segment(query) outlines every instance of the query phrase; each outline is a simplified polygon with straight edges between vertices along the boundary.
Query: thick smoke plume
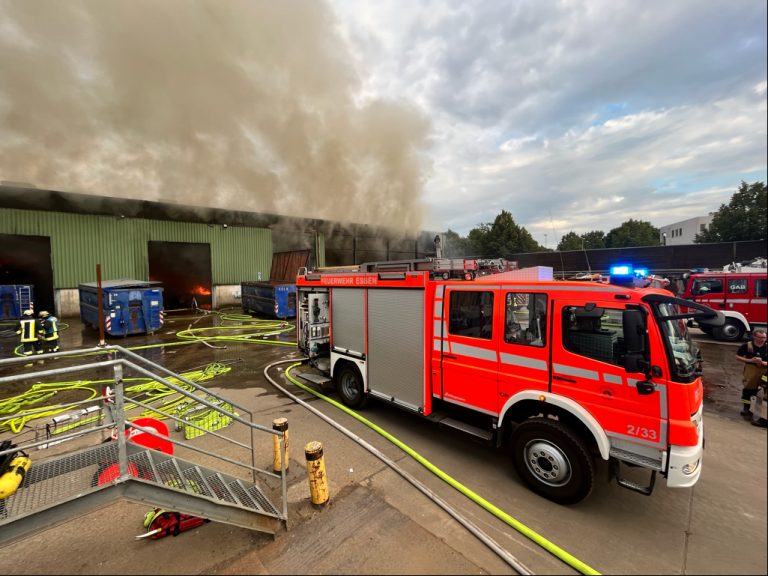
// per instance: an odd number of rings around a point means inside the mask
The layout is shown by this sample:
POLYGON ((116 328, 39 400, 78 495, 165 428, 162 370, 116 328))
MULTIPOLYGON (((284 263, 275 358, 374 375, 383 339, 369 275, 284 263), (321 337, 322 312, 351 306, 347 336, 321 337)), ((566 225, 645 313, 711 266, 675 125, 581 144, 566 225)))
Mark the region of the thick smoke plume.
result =
POLYGON ((47 0, 0 0, 0 180, 34 183, 38 188, 371 224, 412 232, 420 227, 422 215, 423 156, 429 125, 421 113, 407 104, 384 101, 355 102, 360 85, 349 50, 337 32, 333 12, 318 0, 264 1, 210 0, 104 0, 55 2, 47 0))

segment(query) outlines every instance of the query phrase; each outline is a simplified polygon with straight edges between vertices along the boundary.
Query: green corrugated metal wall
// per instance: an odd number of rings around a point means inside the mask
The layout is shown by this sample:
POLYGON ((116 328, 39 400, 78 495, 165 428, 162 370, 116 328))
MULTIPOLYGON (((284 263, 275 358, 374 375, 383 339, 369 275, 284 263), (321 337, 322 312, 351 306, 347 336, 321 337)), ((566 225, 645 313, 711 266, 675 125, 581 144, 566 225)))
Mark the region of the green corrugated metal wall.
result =
POLYGON ((80 282, 95 282, 95 268, 97 263, 101 264, 103 280, 126 278, 148 280, 148 241, 201 243, 210 244, 213 285, 237 283, 256 280, 260 271, 264 279, 268 279, 272 260, 272 237, 270 229, 238 227, 167 221, 10 209, 0 208, 0 234, 49 236, 51 243, 54 289, 76 288, 80 282))

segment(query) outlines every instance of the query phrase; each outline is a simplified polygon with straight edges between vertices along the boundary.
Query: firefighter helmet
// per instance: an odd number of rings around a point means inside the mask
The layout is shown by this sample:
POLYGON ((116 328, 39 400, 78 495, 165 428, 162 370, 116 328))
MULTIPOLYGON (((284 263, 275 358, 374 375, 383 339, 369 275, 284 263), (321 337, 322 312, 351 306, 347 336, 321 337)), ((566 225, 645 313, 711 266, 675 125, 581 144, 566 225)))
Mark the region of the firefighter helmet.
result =
POLYGON ((30 309, 26 309, 28 310, 24 310, 23 315, 26 316, 31 316, 33 315, 33 311, 30 309))
POLYGON ((45 318, 49 316, 49 314, 47 311, 43 310, 44 311, 40 311, 39 315, 41 318, 45 318))

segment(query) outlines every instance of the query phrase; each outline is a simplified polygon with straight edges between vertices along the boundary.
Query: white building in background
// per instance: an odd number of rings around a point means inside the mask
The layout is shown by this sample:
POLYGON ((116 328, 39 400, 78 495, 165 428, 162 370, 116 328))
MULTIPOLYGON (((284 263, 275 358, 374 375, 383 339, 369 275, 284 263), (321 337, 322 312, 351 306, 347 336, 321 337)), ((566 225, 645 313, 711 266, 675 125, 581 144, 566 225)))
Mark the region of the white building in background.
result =
POLYGON ((713 212, 705 216, 696 217, 664 226, 659 229, 660 236, 659 240, 662 245, 677 245, 690 244, 694 243, 695 236, 706 230, 711 223, 715 213, 713 212))

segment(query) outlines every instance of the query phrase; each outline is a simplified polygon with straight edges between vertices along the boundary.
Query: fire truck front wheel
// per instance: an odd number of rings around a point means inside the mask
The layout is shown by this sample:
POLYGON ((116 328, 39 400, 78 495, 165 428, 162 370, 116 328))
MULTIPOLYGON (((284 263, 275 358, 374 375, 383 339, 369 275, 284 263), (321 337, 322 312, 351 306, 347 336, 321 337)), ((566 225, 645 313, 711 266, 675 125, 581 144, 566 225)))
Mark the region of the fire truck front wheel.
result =
POLYGON ((577 503, 585 498, 591 493, 594 480, 594 464, 587 447, 574 432, 560 422, 548 419, 536 418, 521 423, 514 432, 511 439, 512 458, 517 473, 534 492, 554 502, 565 505, 577 503))
POLYGON ((357 367, 350 363, 346 363, 335 373, 336 388, 344 404, 349 407, 355 409, 363 408, 367 404, 368 396, 365 392, 362 378, 357 367))

